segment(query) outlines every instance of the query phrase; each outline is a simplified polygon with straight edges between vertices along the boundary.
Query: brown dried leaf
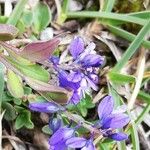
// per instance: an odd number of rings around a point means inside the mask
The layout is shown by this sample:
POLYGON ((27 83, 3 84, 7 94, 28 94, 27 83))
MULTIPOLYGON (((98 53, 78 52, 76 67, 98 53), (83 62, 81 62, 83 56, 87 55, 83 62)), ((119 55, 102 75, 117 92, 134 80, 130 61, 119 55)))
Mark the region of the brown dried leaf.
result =
POLYGON ((0 24, 0 41, 7 41, 11 40, 15 38, 18 32, 18 29, 15 27, 11 25, 5 24, 0 24))
POLYGON ((63 88, 53 85, 51 85, 47 83, 41 82, 43 81, 36 80, 32 78, 26 77, 28 78, 25 78, 27 84, 32 88, 37 91, 44 97, 48 100, 52 100, 60 104, 64 104, 68 102, 68 101, 71 97, 72 95, 72 91, 69 91, 63 88))

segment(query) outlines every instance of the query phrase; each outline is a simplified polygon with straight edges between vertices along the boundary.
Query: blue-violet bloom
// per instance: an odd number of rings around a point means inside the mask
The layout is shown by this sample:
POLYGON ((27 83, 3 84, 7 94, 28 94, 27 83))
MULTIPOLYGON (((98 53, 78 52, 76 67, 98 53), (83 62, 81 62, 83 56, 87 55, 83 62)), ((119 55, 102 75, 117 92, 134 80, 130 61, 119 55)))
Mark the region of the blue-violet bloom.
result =
POLYGON ((53 132, 54 133, 60 128, 63 126, 63 122, 61 118, 54 118, 50 119, 49 123, 49 127, 53 132))
POLYGON ((114 111, 114 101, 112 97, 110 96, 106 96, 101 102, 98 107, 98 113, 100 121, 99 120, 99 125, 100 129, 104 136, 118 141, 125 140, 129 137, 124 133, 120 133, 115 132, 115 129, 119 129, 125 127, 123 126, 127 125, 130 120, 127 114, 124 113, 125 109, 120 111, 114 111))
POLYGON ((30 103, 29 104, 29 108, 34 111, 48 113, 54 113, 58 111, 61 111, 65 108, 61 107, 60 107, 56 104, 52 102, 32 102, 30 103))
POLYGON ((88 140, 84 138, 78 137, 73 137, 71 138, 66 141, 66 145, 71 148, 81 148, 81 150, 96 150, 96 149, 93 143, 93 139, 90 139, 88 140))
POLYGON ((74 136, 75 132, 75 128, 70 128, 65 126, 65 127, 60 128, 51 136, 49 140, 50 150, 66 150, 67 148, 66 141, 74 136))

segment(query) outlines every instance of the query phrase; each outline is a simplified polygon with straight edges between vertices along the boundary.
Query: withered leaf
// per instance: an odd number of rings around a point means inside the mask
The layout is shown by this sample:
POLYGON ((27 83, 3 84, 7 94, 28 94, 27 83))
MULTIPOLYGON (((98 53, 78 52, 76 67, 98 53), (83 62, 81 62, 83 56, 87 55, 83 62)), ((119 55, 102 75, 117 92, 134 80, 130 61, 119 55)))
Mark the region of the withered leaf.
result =
POLYGON ((11 25, 5 24, 0 24, 0 41, 8 41, 13 39, 17 36, 18 30, 17 28, 11 25))
POLYGON ((59 38, 53 38, 52 40, 41 42, 35 42, 31 43, 24 47, 24 48, 20 53, 21 56, 32 61, 33 62, 39 62, 47 59, 51 56, 53 52, 57 47, 60 41, 59 38))
POLYGON ((32 88, 37 91, 44 97, 48 100, 52 100, 60 104, 66 104, 71 97, 72 95, 72 91, 69 91, 63 88, 59 87, 55 85, 51 85, 47 83, 41 82, 43 81, 36 80, 32 78, 26 77, 28 78, 25 78, 27 84, 32 88))

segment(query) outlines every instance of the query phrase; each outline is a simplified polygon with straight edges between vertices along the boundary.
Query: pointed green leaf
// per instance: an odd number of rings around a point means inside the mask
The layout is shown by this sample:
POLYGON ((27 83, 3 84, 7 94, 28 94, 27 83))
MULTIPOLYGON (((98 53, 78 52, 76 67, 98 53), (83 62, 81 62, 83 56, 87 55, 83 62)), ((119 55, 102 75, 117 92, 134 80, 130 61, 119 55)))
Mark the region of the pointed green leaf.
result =
POLYGON ((23 86, 21 80, 13 71, 9 70, 7 72, 7 87, 12 96, 16 98, 20 98, 23 97, 24 93, 23 86))
POLYGON ((51 21, 51 12, 49 6, 47 4, 40 2, 35 6, 35 8, 33 10, 33 21, 35 32, 39 32, 46 28, 51 21))
POLYGON ((23 127, 29 128, 30 129, 34 128, 34 125, 32 121, 31 120, 31 112, 26 110, 25 110, 21 112, 17 118, 15 122, 15 127, 17 130, 23 127))

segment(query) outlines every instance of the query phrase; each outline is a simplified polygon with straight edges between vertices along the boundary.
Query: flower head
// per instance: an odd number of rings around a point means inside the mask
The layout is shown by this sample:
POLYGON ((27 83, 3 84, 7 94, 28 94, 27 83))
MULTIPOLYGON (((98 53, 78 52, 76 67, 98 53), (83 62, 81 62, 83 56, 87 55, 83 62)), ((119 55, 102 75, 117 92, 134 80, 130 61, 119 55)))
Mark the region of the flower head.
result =
POLYGON ((48 113, 54 113, 58 111, 63 110, 63 108, 58 106, 58 105, 52 102, 33 102, 29 104, 29 108, 34 111, 48 113))
POLYGON ((66 142, 67 140, 74 136, 75 129, 71 128, 65 126, 65 127, 60 128, 51 136, 49 140, 50 150, 66 150, 67 147, 66 142))
POLYGON ((66 141, 66 145, 71 148, 81 148, 81 150, 96 150, 96 149, 93 143, 93 139, 90 139, 88 140, 84 138, 78 137, 73 137, 71 138, 66 141))
POLYGON ((84 43, 83 39, 79 37, 75 37, 72 41, 70 45, 70 49, 69 47, 70 52, 74 59, 76 59, 79 55, 80 54, 83 52, 84 48, 84 43))
POLYGON ((53 132, 54 133, 60 128, 61 128, 63 124, 62 119, 58 118, 52 118, 49 122, 49 127, 53 132))
POLYGON ((123 110, 119 112, 120 111, 116 111, 112 110, 114 109, 114 101, 112 97, 110 96, 106 96, 101 102, 98 107, 98 114, 100 119, 99 124, 101 130, 104 136, 111 138, 115 140, 119 140, 118 141, 127 139, 127 135, 123 133, 117 133, 113 131, 116 129, 123 128, 124 126, 128 124, 129 120, 130 120, 127 114, 123 113, 126 111, 124 110, 123 110))
MULTIPOLYGON (((69 46, 69 51, 73 59, 71 59, 71 63, 69 60, 68 64, 69 68, 68 70, 67 67, 63 69, 63 64, 61 67, 61 62, 58 57, 51 57, 50 61, 52 62, 55 69, 58 73, 59 83, 60 86, 73 91, 73 95, 71 99, 70 100, 71 103, 77 104, 83 97, 84 99, 85 93, 86 93, 90 94, 91 90, 92 89, 96 91, 98 90, 98 85, 97 87, 98 81, 98 70, 100 66, 104 63, 104 57, 101 56, 96 53, 95 48, 96 47, 94 43, 92 42, 87 46, 85 48, 85 44, 82 38, 80 37, 75 37, 71 42, 69 46)), ((64 53, 65 55, 62 54, 62 56, 66 56, 67 54, 68 53, 64 53)))

